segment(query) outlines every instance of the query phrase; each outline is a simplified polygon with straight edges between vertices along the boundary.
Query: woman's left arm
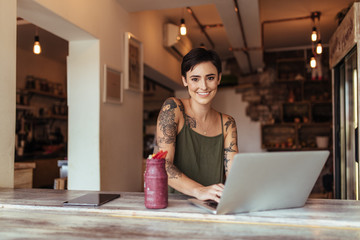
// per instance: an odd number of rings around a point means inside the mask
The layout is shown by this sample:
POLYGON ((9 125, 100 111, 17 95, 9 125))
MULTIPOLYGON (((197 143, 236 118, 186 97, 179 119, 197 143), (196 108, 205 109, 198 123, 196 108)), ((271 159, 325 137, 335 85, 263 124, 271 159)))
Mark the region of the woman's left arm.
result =
POLYGON ((226 177, 227 177, 231 167, 233 159, 236 153, 238 153, 237 136, 237 132, 236 123, 233 117, 229 116, 230 115, 225 115, 224 118, 225 118, 224 122, 225 122, 223 127, 224 127, 225 138, 224 143, 224 161, 225 173, 226 177))

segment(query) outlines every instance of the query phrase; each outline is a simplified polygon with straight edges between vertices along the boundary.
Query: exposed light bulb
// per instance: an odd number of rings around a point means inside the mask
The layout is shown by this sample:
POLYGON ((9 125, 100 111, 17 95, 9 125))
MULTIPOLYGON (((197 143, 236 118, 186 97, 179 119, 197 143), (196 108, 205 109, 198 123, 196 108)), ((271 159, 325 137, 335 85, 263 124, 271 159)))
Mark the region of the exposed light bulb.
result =
POLYGON ((317 40, 317 32, 316 27, 313 27, 311 36, 311 40, 314 42, 318 41, 317 40))
POLYGON ((317 45, 316 46, 316 53, 318 54, 322 54, 322 50, 323 52, 321 41, 318 41, 317 45))
POLYGON ((186 28, 184 19, 182 17, 181 21, 180 30, 180 34, 183 36, 187 34, 187 29, 186 28))
POLYGON ((314 56, 312 56, 310 60, 310 67, 312 68, 316 68, 317 65, 316 60, 314 56))
POLYGON ((39 36, 36 35, 34 40, 33 53, 36 54, 40 54, 41 52, 41 48, 39 40, 39 36))

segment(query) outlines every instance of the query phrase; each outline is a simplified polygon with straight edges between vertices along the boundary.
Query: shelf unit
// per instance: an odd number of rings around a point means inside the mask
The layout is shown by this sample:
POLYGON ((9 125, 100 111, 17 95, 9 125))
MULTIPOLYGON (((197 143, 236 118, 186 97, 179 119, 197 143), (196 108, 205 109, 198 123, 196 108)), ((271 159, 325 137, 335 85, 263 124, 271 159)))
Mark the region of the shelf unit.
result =
POLYGON ((322 150, 324 149, 331 150, 330 144, 332 135, 332 113, 331 90, 331 83, 329 79, 315 80, 311 80, 310 74, 306 72, 305 58, 294 58, 290 59, 285 59, 277 61, 277 75, 274 87, 281 86, 288 90, 288 95, 285 100, 278 103, 280 111, 280 116, 277 116, 274 123, 261 125, 261 132, 262 148, 271 151, 322 150), (316 141, 317 136, 324 136, 328 137, 329 143, 328 147, 318 147, 316 141))
POLYGON ((64 95, 59 95, 49 92, 38 90, 33 89, 30 89, 23 91, 31 96, 35 95, 47 97, 61 100, 65 100, 68 98, 64 95))
POLYGON ((16 132, 17 136, 16 153, 16 159, 21 159, 26 158, 27 155, 37 152, 41 152, 42 148, 48 145, 55 145, 60 144, 60 139, 64 139, 64 135, 67 131, 63 135, 61 130, 68 119, 66 101, 67 97, 64 95, 60 95, 45 91, 33 89, 19 90, 21 96, 17 97, 17 102, 16 107, 17 117, 16 132))

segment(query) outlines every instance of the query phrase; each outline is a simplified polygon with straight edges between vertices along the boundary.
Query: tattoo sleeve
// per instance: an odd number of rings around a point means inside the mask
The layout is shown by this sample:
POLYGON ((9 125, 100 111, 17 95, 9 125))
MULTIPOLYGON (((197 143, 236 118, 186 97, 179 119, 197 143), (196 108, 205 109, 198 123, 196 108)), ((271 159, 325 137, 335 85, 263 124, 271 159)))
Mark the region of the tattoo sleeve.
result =
POLYGON ((164 103, 161 110, 159 114, 159 125, 162 136, 159 133, 157 140, 157 144, 165 143, 168 144, 175 144, 176 137, 177 131, 177 124, 175 121, 175 110, 177 107, 177 105, 173 99, 167 99, 164 103))
POLYGON ((168 174, 169 179, 176 179, 182 176, 182 172, 172 163, 174 162, 172 162, 167 159, 166 160, 166 170, 168 174))
MULTIPOLYGON (((162 144, 172 144, 175 148, 176 141, 177 129, 178 125, 175 120, 175 111, 177 107, 184 113, 184 108, 182 104, 177 105, 174 99, 168 98, 164 103, 160 111, 158 119, 158 128, 159 132, 156 135, 156 145, 155 149, 158 151, 161 148, 162 144)), ((182 176, 181 172, 174 164, 171 160, 167 158, 165 166, 168 174, 169 179, 176 179, 182 176)))
POLYGON ((228 129, 231 125, 231 128, 235 128, 236 126, 236 124, 234 118, 229 116, 228 119, 225 124, 226 130, 227 132, 228 130, 228 129))
POLYGON ((225 169, 225 173, 228 173, 229 168, 228 164, 230 160, 230 158, 228 156, 229 153, 233 153, 237 151, 234 148, 234 147, 236 144, 235 142, 231 142, 229 146, 224 149, 224 161, 225 169))
POLYGON ((225 123, 226 132, 231 136, 231 139, 229 145, 224 147, 224 157, 225 173, 227 174, 229 170, 229 164, 231 155, 232 155, 237 152, 237 138, 236 123, 234 118, 230 116, 229 116, 227 121, 225 123))
POLYGON ((193 129, 194 128, 196 128, 196 120, 193 118, 187 115, 186 116, 186 122, 187 126, 188 126, 193 129))
POLYGON ((196 120, 185 113, 185 109, 183 104, 182 101, 179 105, 179 108, 183 115, 185 120, 185 124, 191 128, 196 128, 196 120))

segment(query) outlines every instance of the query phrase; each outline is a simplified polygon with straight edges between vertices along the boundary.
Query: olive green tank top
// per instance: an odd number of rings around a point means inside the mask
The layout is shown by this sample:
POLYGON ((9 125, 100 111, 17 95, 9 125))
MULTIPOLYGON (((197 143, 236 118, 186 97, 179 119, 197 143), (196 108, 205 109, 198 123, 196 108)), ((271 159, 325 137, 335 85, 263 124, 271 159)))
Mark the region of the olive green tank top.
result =
MULTIPOLYGON (((174 159, 174 165, 189 178, 205 186, 220 183, 224 183, 224 165, 223 161, 224 155, 224 139, 222 114, 220 113, 222 133, 216 136, 209 137, 200 134, 191 129, 184 114, 183 113, 184 121, 184 125, 176 138, 176 145, 174 159)), ((178 193, 179 192, 169 186, 169 192, 174 193, 178 193)))

